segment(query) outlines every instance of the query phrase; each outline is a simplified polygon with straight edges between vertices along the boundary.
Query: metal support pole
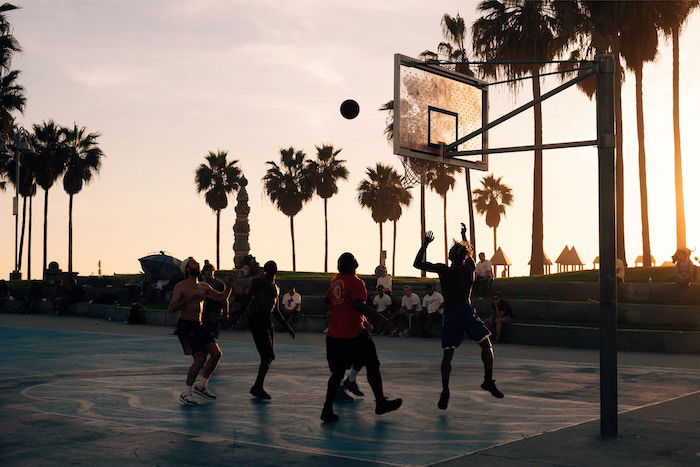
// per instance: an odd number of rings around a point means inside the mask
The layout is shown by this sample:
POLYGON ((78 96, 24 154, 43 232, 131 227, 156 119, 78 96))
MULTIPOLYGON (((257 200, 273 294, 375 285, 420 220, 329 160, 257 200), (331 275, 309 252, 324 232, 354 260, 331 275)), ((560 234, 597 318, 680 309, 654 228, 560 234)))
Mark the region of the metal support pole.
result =
POLYGON ((14 204, 15 218, 15 265, 14 269, 15 273, 18 273, 19 258, 18 241, 18 237, 19 203, 19 195, 20 173, 20 165, 19 152, 15 150, 14 152, 15 160, 16 171, 15 176, 15 184, 16 192, 14 204))
POLYGON ((600 370, 600 401, 601 419, 600 432, 602 437, 616 437, 618 432, 617 373, 617 353, 616 336, 617 332, 616 231, 616 192, 615 169, 615 119, 614 108, 615 96, 614 79, 615 63, 612 55, 604 54, 596 56, 597 72, 596 109, 597 119, 599 196, 599 247, 600 269, 600 305, 599 328, 600 344, 599 348, 600 370))

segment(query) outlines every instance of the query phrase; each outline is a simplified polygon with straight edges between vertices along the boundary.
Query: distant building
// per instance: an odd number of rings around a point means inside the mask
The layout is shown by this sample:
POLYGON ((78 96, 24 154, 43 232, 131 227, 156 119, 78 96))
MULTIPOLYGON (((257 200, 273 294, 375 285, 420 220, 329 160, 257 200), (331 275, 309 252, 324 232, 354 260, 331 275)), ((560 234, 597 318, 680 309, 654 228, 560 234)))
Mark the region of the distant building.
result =
POLYGON ((557 272, 579 271, 584 269, 584 264, 574 246, 572 246, 570 250, 566 245, 556 260, 557 266, 557 272))

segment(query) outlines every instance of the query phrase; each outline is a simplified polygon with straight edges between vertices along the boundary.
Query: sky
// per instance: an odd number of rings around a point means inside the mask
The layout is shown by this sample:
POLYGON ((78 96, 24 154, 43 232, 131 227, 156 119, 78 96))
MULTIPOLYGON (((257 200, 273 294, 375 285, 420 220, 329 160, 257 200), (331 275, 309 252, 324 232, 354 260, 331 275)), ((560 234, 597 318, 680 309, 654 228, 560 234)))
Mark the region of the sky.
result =
MULTIPOLYGON (((249 179, 251 251, 260 260, 275 259, 283 271, 292 267, 289 221, 264 195, 262 181, 268 160, 279 160, 279 148, 295 147, 314 157, 316 144, 331 144, 341 149, 351 175, 329 202, 329 251, 332 271, 338 254, 350 250, 358 257, 360 273, 372 272, 378 263, 379 228, 357 202, 357 188, 367 167, 380 162, 403 168, 382 134, 386 117, 376 109, 393 97, 393 53, 415 56, 443 41, 440 22, 443 13, 462 14, 470 25, 477 17, 477 2, 463 1, 190 1, 17 1, 23 9, 7 14, 24 51, 13 59, 27 93, 27 109, 17 120, 27 126, 50 118, 66 126, 75 122, 101 134, 99 142, 106 155, 100 174, 74 198, 74 271, 95 275, 100 260, 103 274, 140 272, 138 258, 161 249, 179 258, 215 259, 215 215, 194 188, 194 172, 209 150, 227 150, 249 179), (357 100, 362 110, 355 120, 342 119, 337 108, 348 97, 357 100)), ((544 152, 544 243, 546 253, 554 260, 565 245, 574 245, 589 268, 598 251, 596 149, 578 148, 544 152)), ((651 250, 659 263, 669 259, 675 248, 675 221, 670 44, 663 38, 658 59, 645 67, 644 94, 651 250)), ((700 243, 700 219, 693 213, 700 189, 694 180, 700 171, 699 148, 700 68, 700 16, 696 13, 687 24, 680 42, 681 122, 688 242, 692 250, 700 243)), ((471 172, 474 189, 485 174, 495 174, 512 187, 515 200, 498 227, 498 242, 512 262, 511 274, 527 274, 531 243, 532 189, 532 153, 492 155, 488 172, 471 172)), ((632 262, 642 252, 633 74, 629 73, 623 91, 627 261, 632 262)), ((544 143, 595 138, 595 105, 574 88, 543 104, 544 143)), ((295 218, 298 271, 323 270, 323 203, 316 196, 295 218)), ((420 241, 418 188, 412 190, 414 201, 398 223, 396 275, 417 275, 412 263, 420 241)), ((50 193, 48 258, 67 266, 68 199, 59 183, 50 193)), ((14 226, 11 191, 0 192, 0 275, 6 277, 13 268, 14 226)), ((532 144, 533 112, 526 112, 490 132, 491 147, 532 144)), ((519 88, 491 87, 489 110, 492 119, 531 99, 529 83, 519 88)), ((448 197, 448 238, 459 238, 459 222, 467 222, 466 188, 463 174, 448 197)), ((221 217, 221 267, 232 268, 235 194, 221 217)), ((40 277, 42 195, 34 200, 32 277, 40 277)), ((442 238, 442 201, 435 193, 427 192, 427 226, 442 238)), ((492 233, 481 216, 476 217, 477 250, 493 254, 492 233)), ((445 259, 438 241, 427 252, 430 262, 445 259)), ((384 247, 391 257, 391 224, 384 225, 384 247)), ((544 79, 543 92, 558 85, 557 79, 544 79)))

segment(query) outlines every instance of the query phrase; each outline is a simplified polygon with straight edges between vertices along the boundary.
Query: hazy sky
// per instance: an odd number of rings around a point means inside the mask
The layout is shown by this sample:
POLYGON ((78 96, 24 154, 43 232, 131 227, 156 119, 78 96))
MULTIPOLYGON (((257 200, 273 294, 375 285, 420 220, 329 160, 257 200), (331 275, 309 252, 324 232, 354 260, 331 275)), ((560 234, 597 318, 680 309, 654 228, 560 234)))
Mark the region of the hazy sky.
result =
MULTIPOLYGON (((261 181, 267 160, 279 160, 279 148, 293 146, 315 156, 314 144, 329 143, 341 148, 351 176, 329 202, 330 262, 347 249, 357 255, 362 273, 371 271, 378 262, 378 227, 356 201, 356 189, 367 167, 381 161, 402 169, 382 133, 385 116, 376 109, 393 96, 393 53, 416 54, 441 42, 440 16, 460 12, 470 24, 476 18, 476 1, 260 1, 185 2, 79 1, 18 2, 23 9, 9 14, 24 52, 13 60, 29 96, 25 115, 18 119, 26 125, 51 118, 65 125, 76 122, 102 134, 100 141, 106 156, 101 174, 74 199, 74 269, 83 274, 95 273, 101 259, 104 273, 140 271, 137 257, 163 249, 181 258, 190 255, 215 260, 215 216, 193 188, 194 170, 209 150, 224 149, 239 162, 250 183, 251 247, 258 260, 276 259, 281 269, 291 269, 290 223, 263 194, 261 181), (356 99, 362 108, 359 117, 349 122, 339 115, 338 104, 347 97, 356 99)), ((597 254, 597 173, 595 149, 570 149, 544 153, 545 250, 553 260, 565 245, 574 245, 588 265, 597 254)), ((675 245, 670 45, 663 39, 658 61, 646 67, 644 85, 652 252, 659 262, 669 258, 675 245)), ((700 57, 694 44, 700 43, 700 20, 697 13, 689 22, 681 39, 681 112, 689 248, 700 244, 700 222, 695 213, 700 187, 695 180, 700 170, 698 125, 700 57)), ((491 156, 491 171, 514 189, 515 200, 498 230, 499 244, 511 259, 514 274, 526 274, 530 253, 532 201, 532 153, 491 156)), ((544 142, 595 138, 594 107, 578 90, 569 90, 544 104, 544 142)), ((641 252, 637 151, 633 77, 630 73, 624 90, 627 259, 632 262, 641 252)), ((295 218, 298 271, 323 270, 323 207, 317 197, 295 218)), ((398 223, 397 274, 416 274, 411 266, 419 241, 419 189, 413 189, 414 203, 398 223)), ((49 258, 67 266, 67 198, 59 184, 50 194, 49 258)), ((14 223, 10 190, 0 194, 0 273, 4 278, 13 268, 14 223)), ((532 143, 532 112, 527 112, 489 134, 493 147, 532 143)), ((449 237, 459 237, 458 223, 467 219, 464 179, 462 175, 448 198, 449 237)), ((491 92, 490 115, 497 116, 531 97, 529 85, 515 93, 502 85, 491 92)), ((222 267, 232 267, 234 197, 222 215, 222 267)), ((43 195, 34 200, 33 277, 41 273, 41 210, 43 195)), ((427 227, 442 236, 442 204, 437 194, 427 194, 427 227)), ((477 217, 477 249, 492 255, 492 235, 481 216, 477 217)), ((429 252, 429 260, 442 261, 442 250, 437 241, 429 252)), ((385 224, 385 247, 391 256, 391 225, 385 224)), ((476 188, 483 174, 473 171, 472 182, 476 188)), ((557 85, 554 78, 543 83, 544 91, 557 85)))

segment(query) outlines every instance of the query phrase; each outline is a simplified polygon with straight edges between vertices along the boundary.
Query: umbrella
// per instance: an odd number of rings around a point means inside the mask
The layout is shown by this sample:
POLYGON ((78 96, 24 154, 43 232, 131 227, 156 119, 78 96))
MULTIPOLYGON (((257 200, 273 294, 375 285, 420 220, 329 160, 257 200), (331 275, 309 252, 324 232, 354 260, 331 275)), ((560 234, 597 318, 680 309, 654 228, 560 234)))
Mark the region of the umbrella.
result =
POLYGON ((181 261, 161 251, 160 254, 154 254, 143 257, 139 259, 142 268, 146 275, 153 280, 170 280, 174 276, 181 273, 179 268, 181 261))

